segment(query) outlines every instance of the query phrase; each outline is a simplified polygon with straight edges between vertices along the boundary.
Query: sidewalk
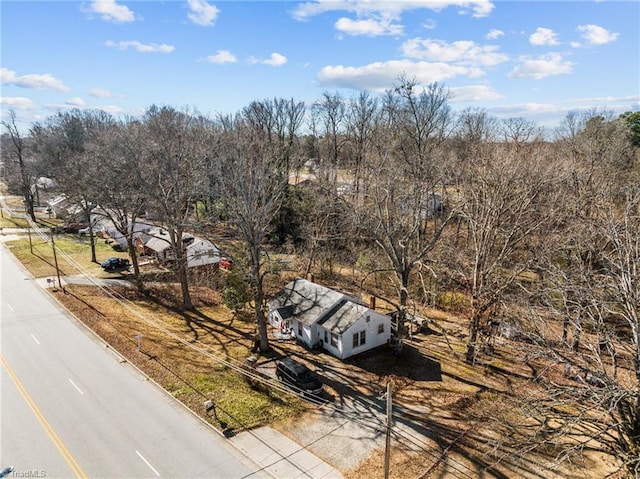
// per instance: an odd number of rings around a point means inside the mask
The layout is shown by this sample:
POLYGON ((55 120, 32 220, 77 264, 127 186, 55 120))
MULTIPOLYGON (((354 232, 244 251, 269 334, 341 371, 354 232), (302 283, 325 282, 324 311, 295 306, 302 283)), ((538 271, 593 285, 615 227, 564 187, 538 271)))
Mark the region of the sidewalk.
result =
POLYGON ((255 430, 241 433, 231 438, 231 442, 241 451, 259 465, 268 473, 274 477, 291 479, 298 478, 308 478, 319 479, 326 478, 339 479, 343 477, 339 471, 279 432, 269 427, 263 427, 255 430))

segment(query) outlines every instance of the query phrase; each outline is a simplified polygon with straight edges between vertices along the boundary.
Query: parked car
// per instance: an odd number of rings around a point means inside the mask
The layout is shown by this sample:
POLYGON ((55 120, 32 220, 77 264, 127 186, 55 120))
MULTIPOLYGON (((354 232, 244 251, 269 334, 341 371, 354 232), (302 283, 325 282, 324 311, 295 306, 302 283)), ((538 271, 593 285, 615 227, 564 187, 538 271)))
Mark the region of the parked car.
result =
POLYGON ((57 230, 58 233, 78 233, 80 229, 84 228, 88 225, 87 224, 86 222, 73 222, 69 223, 65 223, 64 225, 58 227, 57 230))
POLYGON ((108 272, 118 272, 128 270, 131 266, 129 259, 116 257, 111 257, 101 263, 101 267, 108 272))
POLYGON ((227 269, 225 270, 229 270, 233 267, 233 262, 230 258, 226 257, 221 257, 219 263, 220 268, 227 269))
POLYGON ((301 363, 291 358, 284 358, 277 363, 276 370, 276 375, 279 380, 307 394, 318 395, 322 394, 323 386, 317 374, 301 363))
POLYGON ((97 236, 101 234, 104 230, 104 227, 103 227, 99 225, 94 225, 92 231, 91 231, 89 227, 81 228, 83 229, 78 230, 78 234, 81 236, 86 236, 90 234, 90 232, 97 236))

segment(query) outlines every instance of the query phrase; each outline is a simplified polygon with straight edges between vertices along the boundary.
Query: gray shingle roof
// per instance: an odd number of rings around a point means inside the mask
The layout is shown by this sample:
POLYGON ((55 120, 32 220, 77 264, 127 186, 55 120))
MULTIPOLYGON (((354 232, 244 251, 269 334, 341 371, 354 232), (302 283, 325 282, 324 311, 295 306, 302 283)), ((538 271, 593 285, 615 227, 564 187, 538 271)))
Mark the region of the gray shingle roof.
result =
POLYGON ((311 325, 316 323, 331 331, 342 332, 346 330, 366 312, 368 308, 359 303, 357 299, 301 278, 296 278, 283 288, 280 293, 269 302, 270 308, 278 310, 284 319, 293 316, 299 321, 305 324, 311 325))

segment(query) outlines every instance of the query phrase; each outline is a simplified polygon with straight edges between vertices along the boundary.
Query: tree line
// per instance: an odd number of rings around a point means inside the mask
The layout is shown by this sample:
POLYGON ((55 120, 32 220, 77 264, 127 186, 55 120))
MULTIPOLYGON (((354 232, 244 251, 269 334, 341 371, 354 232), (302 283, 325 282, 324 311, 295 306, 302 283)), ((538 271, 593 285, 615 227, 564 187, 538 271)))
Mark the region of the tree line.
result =
POLYGON ((400 77, 396 85, 378 97, 363 91, 349 98, 325 91, 310 107, 293 99, 276 98, 253 102, 235 114, 209 117, 193 110, 153 105, 140 117, 116 118, 102 111, 65 111, 33 124, 26 135, 17 130, 14 113, 3 124, 2 151, 6 179, 24 199, 28 214, 34 219, 34 184, 41 175, 53 178, 60 190, 89 216, 98 206, 127 240, 137 288, 144 289, 133 236, 135 222, 152 211, 167 229, 175 256, 174 274, 182 289, 181 308, 192 309, 183 233, 217 226, 233 233, 229 248, 251 292, 261 351, 269 350, 265 304, 265 277, 275 269, 269 252, 289 251, 305 259, 305 273, 335 274, 338 265, 351 267, 354 283, 367 292, 383 296, 394 308, 394 338, 399 345, 410 321, 424 305, 455 309, 469 322, 465 358, 471 365, 491 353, 491 341, 498 329, 515 331, 564 374, 560 384, 541 373, 536 379, 549 388, 544 400, 531 402, 532 414, 546 418, 535 431, 537 443, 563 440, 563 457, 569 458, 595 439, 632 478, 640 475, 640 111, 617 116, 605 110, 570 112, 551 135, 524 118, 496 119, 482 109, 450 110, 448 89, 439 83, 421 89, 415 81, 400 77), (567 434, 578 426, 586 433, 566 447, 567 434), (563 401, 577 408, 571 415, 557 406, 563 401))

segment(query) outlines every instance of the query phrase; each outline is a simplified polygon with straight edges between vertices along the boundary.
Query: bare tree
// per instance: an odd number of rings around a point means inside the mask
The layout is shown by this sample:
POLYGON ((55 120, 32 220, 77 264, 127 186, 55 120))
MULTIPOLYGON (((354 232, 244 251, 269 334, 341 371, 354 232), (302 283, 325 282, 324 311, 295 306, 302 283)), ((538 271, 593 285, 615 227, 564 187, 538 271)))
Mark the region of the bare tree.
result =
POLYGON ((145 153, 149 198, 161 216, 168 232, 174 257, 173 264, 175 272, 181 287, 183 311, 193 309, 189 288, 188 261, 185 244, 183 238, 189 224, 195 202, 208 190, 207 157, 212 129, 208 119, 189 111, 179 111, 170 107, 151 106, 145 114, 143 120, 146 130, 145 153))
POLYGON ((370 152, 377 121, 378 109, 378 100, 367 92, 362 92, 349 101, 346 114, 347 120, 347 141, 352 150, 353 172, 353 184, 355 197, 358 197, 361 187, 363 171, 362 170, 367 156, 370 152))
POLYGON ((5 130, 5 134, 2 135, 2 158, 5 163, 5 169, 12 167, 16 167, 18 171, 20 193, 23 199, 26 211, 31 220, 35 222, 36 219, 34 207, 36 198, 36 184, 38 179, 38 175, 34 167, 33 158, 29 158, 29 140, 19 129, 16 123, 16 116, 15 111, 9 110, 9 121, 2 121, 2 126, 5 130))
POLYGON ((290 173, 291 154, 295 151, 294 147, 297 140, 296 133, 303 122, 305 111, 304 103, 291 99, 275 98, 271 100, 255 101, 243 109, 242 114, 255 133, 263 136, 263 140, 273 149, 273 155, 281 157, 282 167, 281 169, 286 176, 290 173))
POLYGON ((500 125, 500 128, 504 141, 516 146, 524 145, 542 137, 542 130, 533 122, 520 117, 515 117, 503 120, 500 125))
POLYGON ((467 247, 461 250, 462 256, 456 254, 456 250, 451 250, 450 258, 459 258, 453 274, 458 276, 461 285, 468 291, 471 303, 470 320, 470 335, 467 346, 466 358, 471 364, 475 361, 482 332, 487 326, 494 308, 498 307, 507 290, 516 284, 521 274, 532 266, 536 259, 536 249, 545 245, 536 234, 542 230, 553 231, 553 217, 549 213, 556 206, 556 185, 562 180, 561 169, 549 162, 545 144, 541 142, 534 142, 523 148, 519 145, 505 144, 495 145, 493 151, 484 151, 488 155, 469 158, 464 166, 464 179, 460 188, 458 210, 460 218, 465 222, 468 234, 467 247))
POLYGON ((73 110, 69 112, 61 112, 48 118, 44 124, 36 124, 32 129, 32 135, 36 143, 36 147, 51 175, 55 180, 57 185, 71 203, 80 208, 84 217, 89 221, 89 232, 92 262, 97 262, 93 229, 92 213, 97 205, 96 195, 102 186, 103 177, 98 174, 98 161, 93 154, 95 150, 93 147, 100 137, 116 123, 108 113, 100 110, 92 111, 73 110))
POLYGON ((404 166, 417 179, 432 177, 434 172, 441 164, 437 151, 450 136, 453 126, 451 111, 448 104, 449 92, 443 85, 436 83, 431 84, 421 89, 416 80, 400 77, 398 84, 394 88, 393 93, 387 96, 385 107, 393 124, 395 139, 396 155, 404 162, 404 166))
POLYGON ((311 109, 311 113, 313 118, 312 124, 321 128, 319 133, 321 150, 321 158, 323 162, 322 172, 326 177, 327 182, 332 188, 334 192, 337 190, 338 182, 338 170, 341 150, 344 144, 346 109, 345 102, 342 96, 337 92, 333 94, 325 91, 322 95, 322 99, 314 103, 311 109))
POLYGON ((549 277, 549 298, 547 304, 552 314, 538 317, 540 328, 537 333, 538 354, 550 364, 536 379, 547 388, 547 396, 530 401, 533 414, 547 418, 534 441, 557 446, 560 451, 558 461, 569 459, 590 447, 606 451, 619 462, 621 468, 632 479, 640 476, 640 192, 635 184, 625 190, 623 200, 603 203, 591 212, 600 219, 590 224, 594 232, 582 242, 590 253, 580 261, 581 277, 561 272, 566 266, 562 260, 557 262, 549 277), (581 336, 579 344, 567 345, 557 330, 549 326, 554 318, 567 318, 567 304, 572 304, 570 317, 581 336), (565 377, 553 373, 559 369, 565 377), (563 405, 570 405, 570 415, 563 405))
POLYGON ((218 149, 212 153, 212 166, 215 170, 216 182, 215 186, 224 202, 231 226, 235 229, 242 244, 242 251, 237 259, 244 259, 235 266, 241 268, 246 267, 245 276, 252 288, 256 324, 259 336, 259 347, 261 351, 266 351, 270 348, 267 334, 264 289, 264 277, 268 272, 267 264, 268 260, 264 243, 273 219, 281 207, 288 180, 287 176, 283 174, 282 151, 273 148, 261 133, 262 129, 256 130, 255 123, 245 116, 239 115, 232 122, 228 118, 220 124, 225 125, 222 143, 218 149))
POLYGON ((96 173, 101 182, 94 191, 94 197, 100 206, 96 213, 104 216, 111 222, 116 230, 126 240, 128 253, 131 258, 136 286, 141 292, 144 288, 138 257, 138 246, 136 242, 137 225, 149 202, 149 196, 146 188, 150 181, 147 176, 150 172, 146 165, 145 132, 143 124, 138 120, 128 119, 115 125, 103 132, 92 146, 92 155, 96 165, 96 173))
POLYGON ((604 203, 611 201, 611 192, 635 176, 630 166, 634 164, 629 159, 633 152, 626 127, 612 112, 592 110, 581 113, 573 112, 568 114, 557 132, 558 136, 555 144, 561 154, 570 165, 571 175, 564 187, 564 197, 563 201, 571 234, 567 236, 562 252, 567 262, 567 267, 563 269, 562 275, 567 277, 566 313, 564 324, 564 340, 568 341, 569 327, 573 328, 572 344, 575 349, 579 347, 581 333, 580 312, 585 305, 581 303, 579 290, 590 285, 592 279, 590 272, 593 262, 598 260, 589 240, 595 232, 594 225, 599 223, 600 218, 593 213, 598 211, 604 203))
POLYGON ((370 242, 382 253, 375 269, 388 272, 397 292, 397 316, 395 336, 400 347, 410 298, 409 287, 415 267, 428 264, 433 251, 451 217, 451 212, 443 214, 445 173, 443 144, 449 131, 450 118, 446 90, 436 85, 420 91, 415 82, 401 79, 401 83, 385 97, 376 126, 372 152, 367 157, 363 167, 366 182, 363 186, 362 198, 352 202, 354 220, 363 236, 362 240, 370 242))

